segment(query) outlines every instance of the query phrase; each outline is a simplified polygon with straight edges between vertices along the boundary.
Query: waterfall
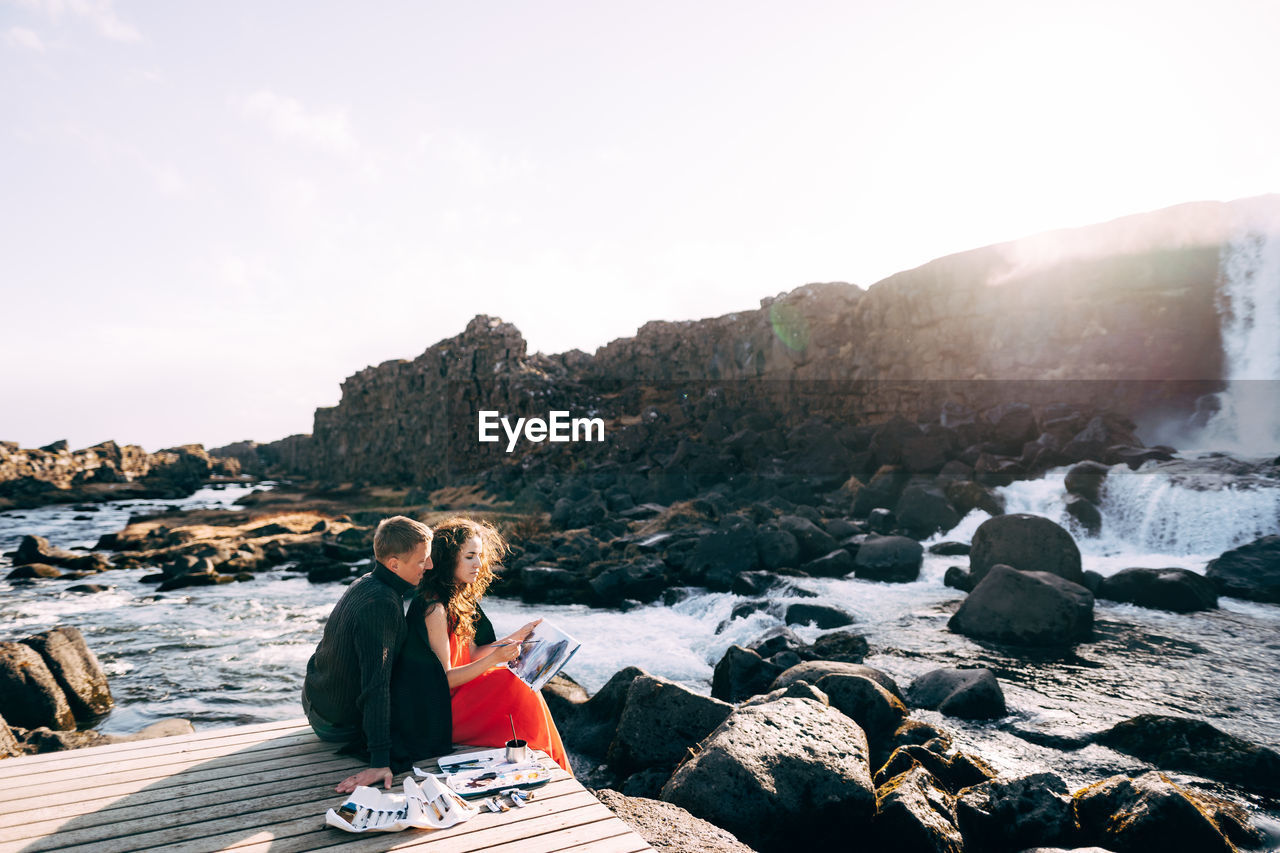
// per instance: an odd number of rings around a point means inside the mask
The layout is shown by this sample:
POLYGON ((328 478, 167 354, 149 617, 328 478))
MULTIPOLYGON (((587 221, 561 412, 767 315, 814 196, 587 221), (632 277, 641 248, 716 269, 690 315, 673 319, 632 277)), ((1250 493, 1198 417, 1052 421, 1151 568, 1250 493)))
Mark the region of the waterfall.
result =
POLYGON ((1222 319, 1222 332, 1228 388, 1217 396, 1216 409, 1204 422, 1198 445, 1248 456, 1274 456, 1280 448, 1280 227, 1273 207, 1258 206, 1245 209, 1221 260, 1218 306, 1222 319))

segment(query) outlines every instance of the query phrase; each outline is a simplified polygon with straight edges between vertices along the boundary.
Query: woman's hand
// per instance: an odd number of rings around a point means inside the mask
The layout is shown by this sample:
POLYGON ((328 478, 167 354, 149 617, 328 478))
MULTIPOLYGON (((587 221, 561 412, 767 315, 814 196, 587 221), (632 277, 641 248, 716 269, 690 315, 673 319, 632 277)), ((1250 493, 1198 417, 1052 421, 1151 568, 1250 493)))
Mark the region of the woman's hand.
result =
POLYGON ((499 642, 512 642, 519 643, 525 641, 535 628, 543 619, 540 618, 525 625, 499 642))
POLYGON ((521 651, 521 645, 519 641, 504 640, 492 645, 490 653, 486 656, 485 660, 495 665, 505 664, 518 657, 521 651))

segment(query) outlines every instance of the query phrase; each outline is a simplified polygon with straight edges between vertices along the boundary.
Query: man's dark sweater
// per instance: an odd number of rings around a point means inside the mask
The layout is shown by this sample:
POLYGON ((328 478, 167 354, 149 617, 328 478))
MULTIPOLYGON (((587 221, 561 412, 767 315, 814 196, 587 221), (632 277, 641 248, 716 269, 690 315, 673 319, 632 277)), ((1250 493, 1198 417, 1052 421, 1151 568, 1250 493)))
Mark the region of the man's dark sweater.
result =
POLYGON ((350 585, 333 609, 316 650, 308 662, 302 702, 325 720, 337 726, 353 726, 363 731, 372 767, 388 767, 390 760, 390 683, 394 664, 407 635, 402 599, 414 587, 379 563, 372 572, 361 577, 350 585))

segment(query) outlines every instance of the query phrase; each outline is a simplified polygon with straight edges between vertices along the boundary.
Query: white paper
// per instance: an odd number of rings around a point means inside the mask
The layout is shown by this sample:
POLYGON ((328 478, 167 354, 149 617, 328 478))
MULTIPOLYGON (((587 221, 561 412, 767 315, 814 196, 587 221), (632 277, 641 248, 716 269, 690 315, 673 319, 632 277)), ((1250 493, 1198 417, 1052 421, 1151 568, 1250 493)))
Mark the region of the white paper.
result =
POLYGON ((442 828, 455 825, 474 816, 479 811, 433 777, 429 776, 420 783, 408 776, 404 781, 402 793, 386 792, 367 786, 359 786, 343 803, 356 809, 356 815, 350 822, 331 808, 327 810, 325 816, 326 824, 348 832, 359 833, 372 831, 391 832, 412 828, 442 828))

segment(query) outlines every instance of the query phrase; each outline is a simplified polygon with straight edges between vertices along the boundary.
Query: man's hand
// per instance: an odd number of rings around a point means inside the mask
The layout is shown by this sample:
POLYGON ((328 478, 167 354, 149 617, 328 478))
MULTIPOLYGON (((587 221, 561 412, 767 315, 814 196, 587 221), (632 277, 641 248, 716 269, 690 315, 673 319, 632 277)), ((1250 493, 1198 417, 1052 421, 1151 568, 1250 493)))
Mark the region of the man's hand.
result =
POLYGON ((389 790, 392 786, 394 777, 389 767, 368 768, 342 781, 335 789, 339 793, 351 793, 359 786, 374 786, 380 780, 383 784, 385 789, 389 790))

